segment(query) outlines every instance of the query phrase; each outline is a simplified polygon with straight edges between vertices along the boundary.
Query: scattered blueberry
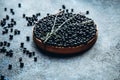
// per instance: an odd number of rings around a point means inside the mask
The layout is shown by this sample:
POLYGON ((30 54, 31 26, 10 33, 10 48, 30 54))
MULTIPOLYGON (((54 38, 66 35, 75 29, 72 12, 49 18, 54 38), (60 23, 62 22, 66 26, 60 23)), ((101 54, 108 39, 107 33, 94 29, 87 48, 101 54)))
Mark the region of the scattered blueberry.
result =
POLYGON ((20 68, 23 68, 24 67, 24 63, 20 62, 20 68))
POLYGON ((37 57, 34 57, 34 62, 37 62, 37 57))
POLYGON ((9 40, 13 40, 13 35, 9 35, 9 40))
POLYGON ((26 17, 24 13, 23 16, 24 19, 26 17))
POLYGON ((1 79, 0 80, 5 80, 5 78, 2 74, 1 76, 1 79))
POLYGON ((89 11, 86 11, 86 14, 89 14, 89 11))
POLYGON ((21 7, 21 3, 18 3, 18 7, 20 8, 21 7))
POLYGON ((66 8, 65 5, 62 5, 62 9, 65 9, 66 8))
POLYGON ((30 37, 28 36, 26 36, 26 41, 30 41, 30 37))
POLYGON ((22 47, 24 47, 24 43, 22 42, 20 45, 20 47, 24 48, 22 47))
POLYGON ((7 8, 4 8, 4 11, 7 11, 7 8))
POLYGON ((22 62, 22 57, 20 57, 19 60, 19 62, 22 62))
POLYGON ((11 70, 12 69, 12 65, 10 63, 8 66, 8 70, 11 70))
POLYGON ((74 9, 71 9, 71 12, 74 12, 74 9))

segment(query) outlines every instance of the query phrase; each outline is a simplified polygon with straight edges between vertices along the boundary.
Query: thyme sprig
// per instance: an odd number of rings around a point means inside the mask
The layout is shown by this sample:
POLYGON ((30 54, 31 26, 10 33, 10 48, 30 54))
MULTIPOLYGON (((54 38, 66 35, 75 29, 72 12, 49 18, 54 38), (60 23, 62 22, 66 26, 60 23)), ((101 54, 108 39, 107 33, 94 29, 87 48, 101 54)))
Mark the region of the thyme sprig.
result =
MULTIPOLYGON (((56 34, 57 30, 58 32, 64 24, 72 19, 78 15, 76 14, 70 18, 68 19, 59 26, 58 27, 57 29, 54 29, 56 23, 57 17, 60 13, 59 13, 57 14, 56 15, 52 29, 50 33, 47 33, 46 37, 44 41, 44 43, 48 41, 47 40, 54 34, 56 34)), ((86 24, 92 22, 94 20, 88 20, 86 21, 81 22, 83 23, 79 23, 82 25, 82 24, 86 24)), ((80 14, 81 14, 81 13, 80 12, 80 14)))

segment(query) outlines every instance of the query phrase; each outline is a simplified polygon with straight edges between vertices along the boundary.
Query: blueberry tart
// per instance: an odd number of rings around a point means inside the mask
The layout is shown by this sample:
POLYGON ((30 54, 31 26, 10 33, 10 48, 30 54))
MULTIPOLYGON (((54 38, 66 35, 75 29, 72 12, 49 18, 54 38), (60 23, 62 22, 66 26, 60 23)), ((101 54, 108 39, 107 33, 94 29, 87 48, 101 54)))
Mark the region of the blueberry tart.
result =
POLYGON ((56 14, 52 15, 48 15, 45 17, 36 22, 33 29, 33 39, 37 46, 42 49, 46 51, 58 54, 72 54, 82 52, 87 50, 93 46, 97 39, 98 33, 97 26, 94 21, 90 18, 86 17, 87 16, 81 13, 78 13, 76 14, 72 12, 66 12, 63 10, 56 14))

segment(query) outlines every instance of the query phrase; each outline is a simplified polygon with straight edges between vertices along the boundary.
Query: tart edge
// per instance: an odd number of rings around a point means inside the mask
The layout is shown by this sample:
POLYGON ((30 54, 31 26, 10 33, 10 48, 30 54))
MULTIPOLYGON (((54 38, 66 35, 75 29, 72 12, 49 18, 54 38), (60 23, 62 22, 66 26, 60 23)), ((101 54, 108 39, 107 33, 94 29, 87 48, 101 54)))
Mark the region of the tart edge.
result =
MULTIPOLYGON (((39 39, 34 36, 34 30, 33 32, 33 40, 40 49, 50 52, 57 54, 72 54, 80 52, 79 53, 86 51, 92 47, 95 43, 97 39, 98 35, 98 30, 96 25, 96 35, 85 45, 81 45, 74 47, 62 47, 54 46, 46 45, 39 39)), ((34 29, 34 27, 32 28, 34 29)))

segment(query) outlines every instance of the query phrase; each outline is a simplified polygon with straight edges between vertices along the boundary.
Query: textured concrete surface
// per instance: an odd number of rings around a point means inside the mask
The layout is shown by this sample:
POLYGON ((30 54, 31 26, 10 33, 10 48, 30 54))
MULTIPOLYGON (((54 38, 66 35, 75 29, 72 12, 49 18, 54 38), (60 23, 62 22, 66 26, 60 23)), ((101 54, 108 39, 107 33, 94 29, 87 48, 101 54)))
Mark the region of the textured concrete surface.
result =
MULTIPOLYGON (((13 43, 9 49, 13 49, 14 50, 14 54, 13 58, 6 57, 5 54, 0 54, 0 75, 5 75, 6 80, 120 80, 120 0, 0 0, 0 20, 5 17, 6 14, 10 14, 9 10, 6 12, 4 12, 4 7, 7 7, 8 9, 13 8, 15 12, 14 16, 11 15, 17 22, 17 25, 13 28, 16 29, 21 30, 21 34, 17 36, 14 36, 14 39, 9 43, 13 43), (67 58, 61 58, 51 57, 43 54, 38 50, 33 42, 32 37, 32 27, 27 27, 26 24, 27 23, 22 17, 23 12, 29 16, 33 14, 40 12, 41 14, 41 18, 45 16, 47 12, 48 13, 52 13, 52 14, 56 13, 61 6, 63 4, 65 4, 70 10, 70 8, 74 8, 76 13, 81 11, 84 12, 88 9, 90 11, 90 15, 87 16, 90 17, 95 20, 96 24, 98 25, 99 35, 98 39, 95 45, 88 51, 81 55, 79 55, 67 58), (39 61, 35 62, 33 60, 33 58, 29 58, 28 56, 24 55, 23 54, 20 48, 20 42, 24 42, 27 49, 31 51, 35 51, 39 61), (25 64, 24 68, 22 69, 19 68, 19 64, 18 59, 19 57, 23 57, 23 61, 25 64), (7 67, 9 63, 13 65, 13 69, 8 71, 7 67), (30 42, 26 42, 26 35, 30 36, 30 42), (23 4, 21 8, 18 8, 17 5, 19 3, 23 4)), ((2 35, 2 29, 0 26, 0 41, 8 40, 8 35, 2 35)))

